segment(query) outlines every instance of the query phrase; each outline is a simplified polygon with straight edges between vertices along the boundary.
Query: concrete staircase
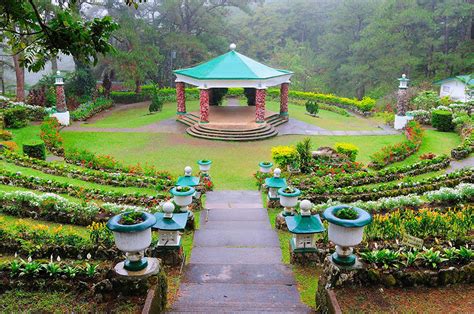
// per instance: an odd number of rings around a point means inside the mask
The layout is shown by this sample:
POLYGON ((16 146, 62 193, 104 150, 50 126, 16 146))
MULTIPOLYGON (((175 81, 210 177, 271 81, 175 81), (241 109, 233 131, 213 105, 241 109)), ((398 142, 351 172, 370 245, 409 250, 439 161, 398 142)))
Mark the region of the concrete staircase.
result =
POLYGON ((199 117, 193 113, 188 113, 180 119, 176 120, 188 126, 186 132, 194 137, 211 140, 234 141, 253 141, 267 139, 276 136, 278 133, 275 127, 288 121, 279 116, 279 114, 274 114, 266 118, 266 122, 254 128, 240 128, 236 126, 236 128, 215 126, 206 124, 199 124, 199 117))
POLYGON ((179 296, 169 312, 176 313, 309 313, 310 309, 301 303, 295 280, 290 267, 281 262, 281 252, 277 234, 271 227, 266 209, 263 206, 260 193, 256 191, 217 191, 206 193, 206 207, 210 212, 201 211, 201 228, 196 231, 193 242, 194 246, 191 257, 180 286, 179 296))

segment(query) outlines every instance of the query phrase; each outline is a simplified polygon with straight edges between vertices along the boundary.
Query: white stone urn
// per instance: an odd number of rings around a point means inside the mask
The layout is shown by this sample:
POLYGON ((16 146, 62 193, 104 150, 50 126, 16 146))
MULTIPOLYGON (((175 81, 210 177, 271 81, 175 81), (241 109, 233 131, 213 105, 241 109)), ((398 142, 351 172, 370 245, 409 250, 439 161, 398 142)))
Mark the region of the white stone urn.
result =
POLYGON ((273 165, 273 163, 269 162, 260 162, 259 165, 259 171, 262 173, 268 173, 270 172, 273 165))
POLYGON ((171 189, 171 193, 174 197, 174 201, 177 205, 181 207, 181 211, 183 212, 187 211, 187 207, 192 203, 193 195, 194 195, 196 191, 193 187, 185 186, 178 186, 171 189))
POLYGON ((299 189, 291 187, 283 187, 278 190, 278 192, 280 203, 284 208, 284 212, 283 214, 284 216, 293 214, 293 208, 297 205, 298 201, 298 197, 301 195, 301 191, 299 189))
POLYGON ((138 271, 147 267, 148 263, 146 257, 144 257, 144 251, 150 246, 152 239, 151 227, 156 223, 156 217, 150 213, 142 212, 138 212, 141 216, 142 221, 134 224, 124 224, 122 217, 134 214, 134 212, 126 212, 112 217, 107 223, 106 227, 113 232, 117 248, 121 251, 125 252, 127 259, 124 264, 124 269, 131 271, 138 271))
POLYGON ((361 243, 363 238, 363 232, 365 225, 371 223, 372 219, 371 215, 367 212, 359 208, 347 205, 340 205, 327 208, 323 213, 323 217, 329 222, 328 235, 329 240, 336 245, 336 251, 332 256, 333 262, 340 265, 354 265, 356 258, 353 253, 352 255, 353 247, 361 243), (349 209, 354 211, 358 214, 353 219, 343 218, 338 217, 338 212, 342 210, 346 210, 349 209))

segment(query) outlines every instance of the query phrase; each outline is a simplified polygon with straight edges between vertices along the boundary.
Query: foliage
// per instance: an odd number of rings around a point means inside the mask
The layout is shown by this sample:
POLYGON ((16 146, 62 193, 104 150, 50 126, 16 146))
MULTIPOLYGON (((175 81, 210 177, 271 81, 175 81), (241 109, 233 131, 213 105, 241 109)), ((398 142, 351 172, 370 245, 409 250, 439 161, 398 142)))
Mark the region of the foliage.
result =
POLYGON ((228 88, 212 88, 210 91, 210 95, 209 104, 212 106, 217 106, 222 105, 223 100, 228 91, 228 88))
POLYGON ((149 107, 149 111, 150 113, 159 112, 162 110, 164 102, 162 98, 159 94, 155 88, 152 95, 151 103, 149 107))
POLYGON ((436 110, 432 112, 431 116, 431 120, 432 126, 436 128, 440 131, 452 131, 454 127, 452 120, 453 116, 451 112, 446 110, 436 110))
POLYGON ((275 162, 277 164, 282 168, 286 168, 285 167, 294 163, 298 161, 298 152, 294 146, 275 146, 277 147, 272 147, 271 151, 272 155, 272 158, 275 162))
POLYGON ((411 121, 407 124, 405 132, 407 139, 403 142, 393 145, 389 145, 384 147, 379 151, 370 156, 371 162, 369 166, 376 169, 380 169, 389 164, 406 159, 409 156, 416 152, 419 148, 422 142, 423 136, 423 130, 419 124, 415 121, 411 121))
POLYGON ((1 107, 7 109, 20 108, 25 109, 27 113, 26 113, 29 120, 40 121, 42 121, 46 114, 45 108, 43 107, 31 105, 26 104, 22 102, 13 102, 9 102, 4 104, 0 106, 1 107))
POLYGON ((145 101, 150 99, 148 95, 140 93, 130 92, 126 92, 112 91, 110 94, 111 99, 116 103, 123 104, 135 103, 145 101))
POLYGON ((302 141, 297 143, 296 145, 296 149, 298 156, 301 172, 306 173, 307 173, 311 172, 312 160, 311 145, 312 147, 311 138, 306 138, 302 141))
POLYGON ((345 155, 348 156, 351 161, 355 161, 358 153, 359 152, 359 148, 356 145, 349 143, 340 142, 335 144, 335 147, 334 147, 337 152, 345 155))
POLYGON ((44 142, 46 146, 50 151, 59 155, 62 155, 64 151, 63 146, 63 140, 59 132, 60 125, 58 121, 55 117, 47 117, 42 123, 40 127, 40 137, 44 142))
POLYGON ((415 110, 423 110, 427 111, 440 105, 441 103, 440 97, 439 97, 437 92, 429 90, 425 91, 421 91, 413 100, 412 103, 415 110))
POLYGON ((71 119, 74 120, 84 121, 105 110, 111 108, 113 104, 111 100, 103 98, 98 98, 94 101, 90 101, 82 104, 75 110, 71 114, 71 119))
POLYGON ((351 207, 346 207, 348 208, 343 208, 339 210, 335 213, 335 216, 341 219, 350 220, 354 220, 358 218, 359 217, 358 213, 355 209, 351 207))
POLYGON ((138 224, 144 221, 142 212, 129 212, 121 214, 119 222, 119 224, 126 225, 133 225, 138 224))
POLYGON ((306 110, 309 114, 313 115, 317 115, 319 111, 319 104, 317 102, 311 101, 307 101, 305 105, 306 110))
POLYGON ((431 112, 427 110, 413 110, 411 111, 407 111, 406 114, 413 117, 414 120, 421 124, 428 125, 432 124, 431 123, 431 112))
POLYGON ((23 146, 23 152, 28 156, 32 158, 34 158, 44 160, 46 159, 46 150, 44 142, 40 142, 24 143, 23 146))
POLYGON ((79 65, 75 71, 67 75, 65 79, 65 83, 64 88, 67 96, 73 95, 78 97, 82 97, 84 96, 89 97, 96 88, 96 81, 92 74, 91 68, 85 64, 79 63, 79 65))
POLYGON ((61 53, 73 56, 77 59, 88 63, 91 59, 97 62, 97 55, 110 52, 112 48, 108 40, 112 32, 118 28, 117 24, 113 22, 111 17, 96 18, 86 21, 73 11, 77 4, 73 1, 68 1, 68 5, 62 6, 56 6, 52 9, 45 7, 44 3, 38 4, 32 1, 23 1, 7 0, 0 3, 0 24, 14 53, 22 52, 20 61, 22 66, 36 72, 43 68, 47 60, 61 53))
POLYGON ((0 141, 0 145, 8 150, 13 152, 18 150, 18 146, 15 142, 11 141, 2 141, 1 143, 0 141))
POLYGON ((0 140, 4 141, 8 141, 12 139, 13 137, 13 136, 11 132, 7 130, 4 130, 0 129, 0 140))
POLYGON ((3 115, 4 123, 6 128, 13 128, 17 129, 20 128, 27 126, 29 122, 28 115, 26 108, 20 107, 14 107, 3 110, 3 115))

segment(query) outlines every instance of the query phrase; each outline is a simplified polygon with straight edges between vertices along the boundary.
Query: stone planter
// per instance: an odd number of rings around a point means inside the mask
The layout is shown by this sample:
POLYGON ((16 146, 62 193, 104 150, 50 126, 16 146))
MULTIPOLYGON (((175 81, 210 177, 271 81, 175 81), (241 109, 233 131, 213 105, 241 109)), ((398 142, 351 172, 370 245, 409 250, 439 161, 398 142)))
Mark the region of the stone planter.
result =
POLYGON ((174 197, 174 201, 177 205, 181 207, 181 211, 187 211, 187 206, 188 206, 192 203, 193 197, 196 191, 193 187, 187 187, 190 189, 187 191, 180 191, 184 188, 177 186, 179 187, 174 187, 170 192, 174 197))
POLYGON ((211 167, 212 161, 210 160, 198 160, 198 162, 199 168, 201 172, 207 174, 209 171, 211 167))
POLYGON ((138 271, 147 267, 148 263, 147 259, 144 256, 144 250, 150 246, 152 239, 151 227, 157 222, 155 216, 145 212, 142 213, 143 222, 131 225, 124 225, 119 223, 123 215, 130 213, 131 212, 120 214, 113 217, 107 222, 107 228, 113 231, 116 246, 120 250, 126 253, 127 259, 124 264, 124 269, 131 271, 138 271))
POLYGON ((329 222, 328 235, 329 240, 333 242, 336 246, 336 251, 332 256, 333 262, 340 265, 354 265, 356 258, 354 254, 352 254, 353 247, 359 244, 362 240, 364 226, 370 223, 372 219, 371 215, 367 212, 359 208, 346 205, 340 205, 327 208, 324 212, 323 217, 329 222), (337 218, 335 214, 340 210, 345 208, 353 208, 358 213, 358 217, 353 220, 337 218))
POLYGON ((259 165, 259 171, 262 173, 268 173, 270 172, 273 165, 274 164, 270 162, 266 163, 264 162, 260 162, 259 165))
POLYGON ((284 207, 284 211, 283 215, 292 215, 293 213, 293 208, 297 205, 298 199, 298 198, 301 194, 300 190, 296 188, 293 188, 293 192, 287 193, 289 192, 285 192, 285 188, 281 188, 278 190, 278 194, 280 199, 280 204, 284 207))

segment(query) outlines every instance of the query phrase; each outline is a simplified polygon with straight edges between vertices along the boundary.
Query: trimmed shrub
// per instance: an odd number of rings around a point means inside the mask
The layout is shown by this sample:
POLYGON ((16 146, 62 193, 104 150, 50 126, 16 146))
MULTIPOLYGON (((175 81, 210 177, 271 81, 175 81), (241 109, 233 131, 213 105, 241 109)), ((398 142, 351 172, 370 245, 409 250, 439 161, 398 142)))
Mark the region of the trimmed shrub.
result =
POLYGON ((431 123, 432 121, 432 126, 436 128, 440 131, 445 131, 443 132, 452 131, 454 127, 454 126, 452 122, 453 117, 451 112, 446 110, 436 110, 432 112, 431 123))
POLYGON ((306 109, 307 112, 312 115, 317 115, 319 111, 319 104, 313 101, 307 101, 305 105, 306 109))
POLYGON ((299 156, 297 151, 295 147, 293 146, 275 146, 277 147, 272 147, 271 151, 272 153, 272 158, 275 162, 277 164, 282 168, 292 164, 298 161, 299 156))
POLYGON ((40 141, 42 142, 35 142, 27 143, 23 144, 23 152, 28 156, 32 158, 34 158, 44 160, 46 159, 46 150, 44 142, 40 141))
POLYGON ((157 112, 161 111, 164 103, 162 98, 159 94, 159 93, 155 91, 153 94, 151 103, 149 107, 149 111, 150 113, 157 112))
POLYGON ((0 140, 7 141, 11 140, 13 136, 12 133, 6 130, 0 130, 0 140))
POLYGON ((15 107, 7 109, 5 109, 3 114, 4 118, 4 123, 6 128, 21 128, 27 126, 29 122, 28 115, 26 108, 20 107, 15 107))
POLYGON ((359 148, 355 145, 350 143, 340 142, 342 143, 336 143, 334 149, 339 153, 346 155, 351 161, 355 161, 358 153, 359 152, 359 148))
POLYGON ((138 94, 134 92, 133 92, 111 91, 110 96, 115 103, 127 104, 141 102, 151 99, 149 94, 141 94, 143 93, 138 94))

